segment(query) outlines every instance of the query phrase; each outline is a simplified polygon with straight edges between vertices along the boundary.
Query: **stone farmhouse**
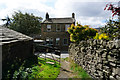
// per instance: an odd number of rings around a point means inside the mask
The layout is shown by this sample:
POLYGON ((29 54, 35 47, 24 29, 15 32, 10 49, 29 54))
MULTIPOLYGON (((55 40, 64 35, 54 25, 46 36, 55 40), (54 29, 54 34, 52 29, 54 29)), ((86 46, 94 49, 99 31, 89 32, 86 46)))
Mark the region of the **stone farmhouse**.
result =
POLYGON ((70 39, 68 32, 67 33, 67 28, 71 26, 71 24, 75 24, 75 15, 76 14, 72 13, 72 17, 60 18, 49 18, 49 14, 47 12, 46 14, 46 18, 41 25, 41 39, 45 40, 47 45, 50 45, 56 47, 62 51, 67 51, 68 50, 69 42, 70 44, 70 40, 69 37, 70 39))

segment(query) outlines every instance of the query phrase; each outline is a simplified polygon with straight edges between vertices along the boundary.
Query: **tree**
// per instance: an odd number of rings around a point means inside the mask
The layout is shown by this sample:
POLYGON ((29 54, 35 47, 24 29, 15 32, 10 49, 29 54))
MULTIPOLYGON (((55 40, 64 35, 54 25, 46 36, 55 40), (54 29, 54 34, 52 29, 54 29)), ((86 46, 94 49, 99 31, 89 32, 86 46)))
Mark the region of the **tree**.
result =
POLYGON ((120 16, 120 7, 116 7, 112 4, 107 4, 105 8, 103 9, 106 10, 111 10, 113 15, 112 16, 113 18, 115 14, 116 15, 120 16))
POLYGON ((112 41, 113 38, 114 39, 120 39, 120 22, 119 21, 115 21, 110 19, 109 20, 105 26, 101 28, 101 33, 106 33, 112 41))
MULTIPOLYGON (((109 20, 106 25, 102 28, 101 27, 101 32, 104 33, 106 33, 109 37, 111 40, 116 39, 120 39, 120 19, 116 21, 109 19, 109 20)), ((120 7, 116 7, 112 4, 107 4, 105 8, 103 9, 106 10, 111 10, 112 12, 112 16, 113 18, 115 14, 116 15, 120 16, 120 7)))
POLYGON ((23 13, 19 11, 20 12, 15 12, 14 16, 13 14, 12 17, 11 22, 9 28, 13 29, 14 30, 22 33, 27 35, 36 34, 40 33, 41 29, 41 24, 42 18, 41 17, 37 17, 32 14, 28 14, 28 13, 23 14, 23 13))
POLYGON ((2 21, 6 21, 5 25, 6 27, 10 24, 11 20, 8 15, 5 19, 1 19, 2 21))

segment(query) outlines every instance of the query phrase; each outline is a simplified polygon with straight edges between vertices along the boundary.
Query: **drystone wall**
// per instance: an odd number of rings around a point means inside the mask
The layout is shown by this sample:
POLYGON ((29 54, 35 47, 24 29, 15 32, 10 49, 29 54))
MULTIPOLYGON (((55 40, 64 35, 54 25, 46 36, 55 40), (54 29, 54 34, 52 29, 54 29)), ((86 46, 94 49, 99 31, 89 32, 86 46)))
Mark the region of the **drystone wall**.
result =
POLYGON ((12 78, 12 73, 13 74, 15 70, 18 70, 20 66, 24 63, 25 63, 26 60, 30 60, 36 62, 37 64, 37 55, 36 57, 33 53, 33 40, 28 40, 26 41, 18 41, 5 44, 2 45, 2 76, 3 80, 7 78, 12 78), (10 73, 11 75, 9 75, 10 73))
POLYGON ((94 40, 90 39, 92 40, 81 41, 79 44, 73 43, 70 44, 69 49, 70 58, 75 61, 75 63, 79 64, 90 76, 91 74, 91 77, 95 78, 99 78, 100 80, 100 78, 108 80, 109 79, 115 79, 120 80, 120 40, 111 41, 101 40, 94 40))
POLYGON ((29 41, 19 41, 7 44, 2 45, 2 60, 4 64, 4 61, 9 60, 10 61, 11 60, 12 61, 16 59, 17 58, 22 59, 20 60, 24 60, 28 58, 33 56, 33 40, 29 41))

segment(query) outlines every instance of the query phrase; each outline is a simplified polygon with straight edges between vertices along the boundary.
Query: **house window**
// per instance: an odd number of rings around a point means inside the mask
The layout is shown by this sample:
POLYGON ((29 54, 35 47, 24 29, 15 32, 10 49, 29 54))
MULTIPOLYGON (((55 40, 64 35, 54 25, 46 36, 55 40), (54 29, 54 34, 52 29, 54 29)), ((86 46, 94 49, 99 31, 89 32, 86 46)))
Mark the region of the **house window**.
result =
POLYGON ((51 31, 51 25, 47 25, 47 31, 51 31))
POLYGON ((59 45, 60 39, 61 38, 56 38, 56 45, 59 45))
POLYGON ((56 31, 61 31, 61 26, 60 25, 56 25, 56 31))
POLYGON ((46 45, 53 45, 53 38, 46 38, 46 45))
POLYGON ((63 45, 68 45, 68 39, 63 39, 63 45))
POLYGON ((65 31, 69 30, 68 29, 69 26, 70 28, 70 24, 66 24, 65 27, 65 31))

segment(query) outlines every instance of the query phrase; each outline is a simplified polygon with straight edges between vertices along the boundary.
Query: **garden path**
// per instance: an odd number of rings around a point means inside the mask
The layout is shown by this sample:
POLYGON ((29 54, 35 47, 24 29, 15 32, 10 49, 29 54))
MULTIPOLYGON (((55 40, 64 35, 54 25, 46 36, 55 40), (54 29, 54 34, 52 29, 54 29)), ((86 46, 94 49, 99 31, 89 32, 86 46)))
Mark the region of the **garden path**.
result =
POLYGON ((61 66, 60 73, 57 78, 56 80, 57 80, 61 79, 59 80, 67 78, 65 79, 67 80, 68 79, 69 80, 69 78, 73 78, 75 76, 71 70, 70 69, 70 62, 63 60, 65 61, 61 60, 61 66))

